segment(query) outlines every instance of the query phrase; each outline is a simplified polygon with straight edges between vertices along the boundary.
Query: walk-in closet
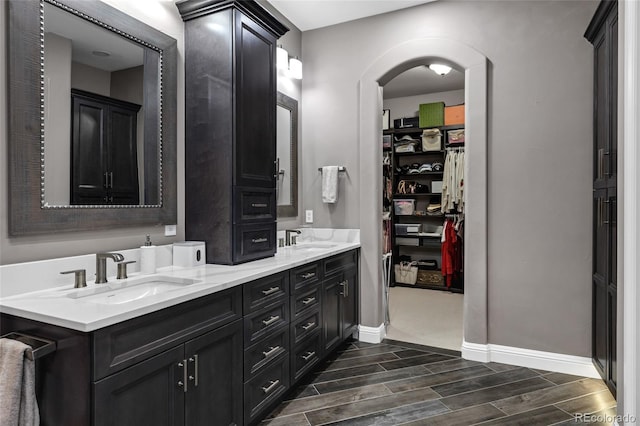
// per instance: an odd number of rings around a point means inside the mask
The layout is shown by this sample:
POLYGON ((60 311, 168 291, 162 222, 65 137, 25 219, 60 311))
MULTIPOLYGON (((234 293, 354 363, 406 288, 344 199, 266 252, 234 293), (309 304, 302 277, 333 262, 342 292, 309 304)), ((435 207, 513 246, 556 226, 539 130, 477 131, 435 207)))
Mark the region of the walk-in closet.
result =
POLYGON ((460 350, 462 342, 462 317, 464 290, 464 248, 465 198, 464 175, 465 167, 464 72, 426 64, 405 71, 383 87, 382 165, 383 187, 383 258, 387 314, 387 337, 396 340, 455 350, 460 350))

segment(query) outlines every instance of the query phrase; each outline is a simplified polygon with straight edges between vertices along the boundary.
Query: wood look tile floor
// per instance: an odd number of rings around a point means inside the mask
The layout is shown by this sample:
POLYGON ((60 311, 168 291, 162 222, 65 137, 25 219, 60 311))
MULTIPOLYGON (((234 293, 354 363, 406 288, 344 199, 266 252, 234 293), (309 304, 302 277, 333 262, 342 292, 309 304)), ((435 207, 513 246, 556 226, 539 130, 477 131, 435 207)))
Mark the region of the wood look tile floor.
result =
POLYGON ((575 419, 575 414, 589 414, 613 417, 616 413, 616 402, 602 381, 583 377, 494 363, 481 363, 462 359, 459 352, 385 339, 381 344, 350 342, 343 345, 336 354, 322 364, 288 395, 285 400, 260 424, 274 426, 311 426, 331 424, 354 425, 444 425, 448 426, 489 425, 560 425, 583 424, 575 419))

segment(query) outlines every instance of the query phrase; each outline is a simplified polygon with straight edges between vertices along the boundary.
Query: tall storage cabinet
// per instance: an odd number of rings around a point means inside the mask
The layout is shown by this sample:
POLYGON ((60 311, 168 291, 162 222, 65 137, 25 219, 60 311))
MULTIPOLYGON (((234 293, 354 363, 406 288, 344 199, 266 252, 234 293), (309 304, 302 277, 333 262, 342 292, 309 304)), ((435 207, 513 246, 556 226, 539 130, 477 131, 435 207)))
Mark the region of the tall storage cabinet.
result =
POLYGON ((185 223, 187 240, 202 240, 206 242, 207 263, 235 264, 271 256, 276 252, 276 121, 276 75, 275 56, 276 42, 288 29, 254 1, 210 0, 186 0, 176 4, 185 23, 186 140, 185 157, 185 223))
POLYGON ((616 349, 617 281, 617 238, 616 234, 617 198, 617 72, 618 18, 616 1, 602 1, 586 31, 585 36, 594 46, 594 93, 593 222, 593 275, 592 280, 593 296, 593 325, 592 356, 594 364, 612 393, 616 395, 617 357, 616 349))

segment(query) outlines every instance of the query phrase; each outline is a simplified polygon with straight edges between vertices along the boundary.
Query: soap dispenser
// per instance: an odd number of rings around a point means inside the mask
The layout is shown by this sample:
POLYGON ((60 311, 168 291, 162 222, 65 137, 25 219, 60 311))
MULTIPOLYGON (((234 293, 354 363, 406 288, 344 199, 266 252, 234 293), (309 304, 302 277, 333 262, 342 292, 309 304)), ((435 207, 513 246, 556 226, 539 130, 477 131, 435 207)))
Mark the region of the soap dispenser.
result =
POLYGON ((140 270, 142 274, 152 274, 156 272, 156 246, 152 245, 152 243, 150 239, 150 235, 146 235, 146 240, 144 246, 140 246, 140 270))

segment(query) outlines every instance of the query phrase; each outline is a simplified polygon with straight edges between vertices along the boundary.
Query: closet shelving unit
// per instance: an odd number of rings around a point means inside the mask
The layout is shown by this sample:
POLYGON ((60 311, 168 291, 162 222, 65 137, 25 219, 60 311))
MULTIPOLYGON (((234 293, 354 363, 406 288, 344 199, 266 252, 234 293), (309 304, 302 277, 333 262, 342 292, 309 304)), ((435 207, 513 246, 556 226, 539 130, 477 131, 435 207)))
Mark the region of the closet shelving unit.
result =
MULTIPOLYGON (((448 145, 447 140, 447 131, 464 129, 465 125, 452 125, 428 128, 438 128, 442 134, 442 145, 444 149, 433 151, 409 153, 395 153, 396 137, 407 135, 412 136, 419 141, 423 131, 427 128, 409 128, 384 130, 383 135, 393 135, 392 149, 384 149, 385 152, 391 151, 392 155, 393 185, 394 190, 391 209, 391 236, 394 263, 399 263, 400 256, 405 255, 411 256, 412 260, 435 259, 441 268, 441 238, 437 236, 407 235, 396 235, 395 224, 422 223, 423 227, 428 226, 434 227, 443 225, 445 217, 443 213, 429 214, 396 215, 393 206, 393 200, 404 199, 416 199, 416 211, 425 211, 429 202, 440 203, 441 199, 441 193, 434 193, 402 194, 397 192, 398 184, 401 180, 415 181, 424 184, 428 184, 431 191, 433 181, 442 181, 444 171, 430 171, 419 173, 406 173, 398 172, 396 168, 403 165, 417 163, 421 164, 439 162, 444 165, 448 145), (413 244, 404 244, 409 240, 413 244)), ((450 288, 445 285, 414 284, 408 284, 396 282, 393 272, 390 285, 464 293, 463 278, 454 281, 450 288)), ((464 143, 450 146, 464 147, 464 143)))

